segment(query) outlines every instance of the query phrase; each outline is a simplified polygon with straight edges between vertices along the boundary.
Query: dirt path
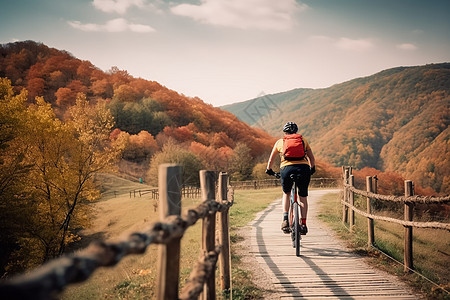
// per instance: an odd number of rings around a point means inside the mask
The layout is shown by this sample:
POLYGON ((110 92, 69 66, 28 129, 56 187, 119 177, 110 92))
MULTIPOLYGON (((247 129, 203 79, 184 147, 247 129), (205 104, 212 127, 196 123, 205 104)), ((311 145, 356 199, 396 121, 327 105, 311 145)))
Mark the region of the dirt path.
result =
POLYGON ((289 235, 283 234, 280 229, 282 212, 280 200, 275 201, 252 222, 240 232, 246 238, 241 246, 245 254, 242 259, 253 272, 255 284, 266 292, 266 299, 392 299, 418 299, 417 295, 410 294, 407 288, 393 276, 377 270, 373 270, 369 265, 365 263, 364 258, 350 252, 317 217, 317 200, 325 194, 337 190, 310 190, 308 223, 309 233, 302 240, 301 257, 296 257, 289 235))

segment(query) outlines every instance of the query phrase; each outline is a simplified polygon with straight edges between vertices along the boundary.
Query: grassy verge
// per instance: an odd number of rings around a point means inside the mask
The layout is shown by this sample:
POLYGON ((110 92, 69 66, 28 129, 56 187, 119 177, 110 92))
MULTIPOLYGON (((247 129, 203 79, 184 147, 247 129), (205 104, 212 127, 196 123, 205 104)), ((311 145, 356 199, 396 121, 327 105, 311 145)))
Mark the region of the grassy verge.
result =
MULTIPOLYGON (((355 220, 355 233, 350 233, 347 226, 342 223, 342 208, 338 195, 328 195, 320 201, 320 213, 318 217, 330 225, 340 238, 344 239, 355 252, 370 257, 370 262, 375 266, 396 275, 410 286, 430 299, 450 299, 450 296, 443 290, 422 277, 414 273, 406 274, 403 271, 403 266, 389 258, 376 249, 367 246, 367 219, 363 217, 356 215, 355 220)), ((448 267, 450 260, 448 251, 450 244, 450 233, 445 231, 438 230, 413 228, 413 258, 415 270, 436 283, 441 287, 449 290, 450 271, 448 267)), ((399 261, 403 261, 403 227, 396 224, 375 220, 375 243, 377 248, 383 252, 399 261)), ((361 206, 365 202, 365 198, 356 200, 361 206)))
POLYGON ((275 188, 256 190, 235 190, 235 201, 233 206, 230 210, 230 225, 231 229, 230 234, 232 258, 232 289, 233 299, 261 299, 263 291, 259 289, 253 284, 252 279, 253 273, 241 262, 241 258, 237 253, 239 253, 237 243, 243 239, 238 233, 238 229, 246 225, 255 218, 257 213, 263 210, 276 199, 281 197, 281 189, 279 188, 275 188))
MULTIPOLYGON (((148 188, 147 186, 132 182, 113 176, 107 176, 103 179, 109 184, 104 190, 104 195, 95 205, 96 212, 92 222, 92 227, 80 233, 84 237, 79 244, 74 246, 72 250, 85 247, 94 239, 114 239, 134 231, 141 231, 158 220, 157 200, 144 196, 130 196, 130 190, 148 188)), ((98 269, 88 280, 82 283, 69 286, 61 296, 61 299, 154 299, 156 295, 157 266, 158 250, 156 245, 151 245, 144 254, 124 257, 115 267, 98 269)), ((265 190, 251 191, 236 191, 234 204, 230 211, 231 240, 232 244, 232 273, 233 299, 255 299, 260 298, 261 292, 252 284, 251 279, 252 274, 240 262, 240 257, 236 253, 236 243, 243 239, 237 233, 238 228, 244 226, 254 218, 256 214, 281 195, 279 187, 265 190)), ((201 252, 201 221, 187 230, 181 242, 180 281, 180 290, 181 290, 201 252)), ((191 199, 187 198, 182 200, 183 210, 200 204, 201 199, 191 199)), ((220 291, 220 286, 216 285, 219 298, 226 298, 220 291)))

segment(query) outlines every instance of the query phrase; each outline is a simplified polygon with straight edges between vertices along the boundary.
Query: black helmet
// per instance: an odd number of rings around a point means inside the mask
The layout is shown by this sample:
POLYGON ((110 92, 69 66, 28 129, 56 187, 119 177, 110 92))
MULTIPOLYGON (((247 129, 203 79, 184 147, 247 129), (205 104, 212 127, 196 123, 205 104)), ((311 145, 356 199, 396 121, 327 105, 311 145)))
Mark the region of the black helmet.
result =
POLYGON ((298 129, 297 123, 296 125, 294 122, 287 122, 283 127, 283 132, 285 132, 289 134, 297 133, 298 129))

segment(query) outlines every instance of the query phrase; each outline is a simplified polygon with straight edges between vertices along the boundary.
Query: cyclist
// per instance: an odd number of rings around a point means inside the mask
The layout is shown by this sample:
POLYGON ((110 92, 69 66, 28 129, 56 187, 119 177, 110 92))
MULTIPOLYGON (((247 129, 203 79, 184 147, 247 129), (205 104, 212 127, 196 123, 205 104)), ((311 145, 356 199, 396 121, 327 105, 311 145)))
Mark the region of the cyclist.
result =
POLYGON ((308 232, 306 222, 308 207, 307 199, 308 193, 308 188, 310 180, 310 176, 315 172, 315 159, 309 143, 301 136, 297 134, 298 126, 293 122, 288 122, 284 125, 283 130, 285 137, 277 140, 270 155, 267 166, 266 173, 273 176, 275 174, 271 167, 276 154, 279 153, 281 156, 280 172, 281 178, 281 182, 283 193, 282 203, 283 205, 283 219, 281 228, 284 233, 289 233, 288 213, 290 205, 290 197, 293 181, 290 176, 292 174, 300 174, 301 176, 298 185, 298 190, 300 201, 301 223, 300 230, 301 234, 305 234, 308 232), (301 142, 298 147, 303 147, 304 157, 287 157, 286 153, 287 151, 283 146, 284 143, 288 144, 289 143, 286 139, 292 138, 296 135, 301 137, 301 142))

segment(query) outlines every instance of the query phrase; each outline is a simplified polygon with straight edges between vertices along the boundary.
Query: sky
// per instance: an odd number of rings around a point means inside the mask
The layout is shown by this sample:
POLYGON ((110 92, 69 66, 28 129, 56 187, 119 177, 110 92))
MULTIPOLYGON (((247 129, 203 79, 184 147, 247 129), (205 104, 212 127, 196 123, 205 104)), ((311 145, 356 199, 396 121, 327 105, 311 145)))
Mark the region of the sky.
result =
POLYGON ((107 71, 116 66, 134 76, 154 81, 189 97, 198 97, 207 103, 217 106, 248 100, 262 95, 286 91, 296 88, 324 88, 356 78, 368 76, 393 67, 422 65, 432 63, 450 62, 450 1, 444 0, 212 0, 164 1, 160 0, 0 0, 0 43, 31 40, 68 52, 80 59, 89 61, 102 70, 107 71))

